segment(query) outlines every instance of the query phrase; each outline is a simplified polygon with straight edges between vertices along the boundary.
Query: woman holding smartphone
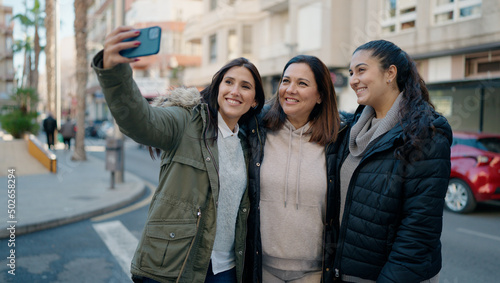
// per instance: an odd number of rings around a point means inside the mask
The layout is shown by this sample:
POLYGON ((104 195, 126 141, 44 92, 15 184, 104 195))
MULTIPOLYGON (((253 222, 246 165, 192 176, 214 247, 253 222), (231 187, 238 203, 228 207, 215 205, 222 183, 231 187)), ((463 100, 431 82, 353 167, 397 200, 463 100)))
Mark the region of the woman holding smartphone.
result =
POLYGON ((108 34, 103 50, 94 57, 92 65, 97 75, 110 110, 123 133, 139 143, 161 149, 161 168, 158 185, 151 203, 146 224, 132 262, 131 271, 134 282, 241 282, 245 252, 246 224, 250 206, 247 192, 246 145, 238 136, 239 125, 244 123, 261 110, 264 103, 264 94, 258 69, 245 58, 234 59, 216 72, 210 85, 199 93, 196 89, 174 89, 168 99, 154 102, 158 107, 151 106, 142 96, 132 77, 132 70, 129 64, 138 60, 121 56, 119 51, 141 45, 138 41, 122 41, 138 35, 138 31, 130 27, 120 27, 108 34))

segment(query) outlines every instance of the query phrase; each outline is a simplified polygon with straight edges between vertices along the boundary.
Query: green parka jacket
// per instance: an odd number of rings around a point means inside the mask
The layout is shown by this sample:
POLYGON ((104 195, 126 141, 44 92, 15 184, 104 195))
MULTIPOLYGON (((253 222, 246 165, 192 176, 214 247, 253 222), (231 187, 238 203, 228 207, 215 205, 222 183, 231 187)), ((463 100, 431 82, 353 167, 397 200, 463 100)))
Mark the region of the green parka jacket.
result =
MULTIPOLYGON (((196 89, 176 89, 160 107, 151 107, 141 94, 132 77, 132 70, 128 64, 120 64, 110 69, 102 70, 102 51, 94 57, 92 63, 110 110, 123 133, 139 143, 162 149, 159 183, 151 202, 146 224, 131 264, 131 273, 136 277, 146 277, 162 282, 204 282, 209 264, 216 231, 216 213, 219 188, 218 175, 218 157, 217 142, 212 139, 214 133, 208 128, 208 106, 200 102, 201 96, 196 89)), ((246 190, 241 201, 236 223, 235 248, 237 282, 242 282, 243 262, 245 255, 246 224, 250 205, 246 190)), ((243 150, 247 159, 248 147, 242 143, 243 150)))

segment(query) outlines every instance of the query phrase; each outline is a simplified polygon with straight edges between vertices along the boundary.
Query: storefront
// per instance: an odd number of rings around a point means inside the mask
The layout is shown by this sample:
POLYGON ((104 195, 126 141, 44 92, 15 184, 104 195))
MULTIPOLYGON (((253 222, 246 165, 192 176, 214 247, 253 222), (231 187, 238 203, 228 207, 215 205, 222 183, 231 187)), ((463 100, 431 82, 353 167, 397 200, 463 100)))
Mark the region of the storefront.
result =
POLYGON ((431 84, 427 85, 430 93, 431 100, 436 107, 436 110, 446 117, 454 131, 466 131, 492 133, 500 134, 500 78, 494 79, 485 79, 479 80, 457 81, 431 84))

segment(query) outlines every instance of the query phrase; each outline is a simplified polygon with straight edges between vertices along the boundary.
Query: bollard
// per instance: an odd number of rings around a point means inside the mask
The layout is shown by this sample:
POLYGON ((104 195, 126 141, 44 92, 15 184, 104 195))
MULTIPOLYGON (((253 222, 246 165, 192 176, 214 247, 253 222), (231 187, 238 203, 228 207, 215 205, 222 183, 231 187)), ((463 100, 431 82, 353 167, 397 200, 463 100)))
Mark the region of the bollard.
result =
POLYGON ((117 139, 109 136, 106 140, 106 159, 105 168, 107 171, 111 171, 111 188, 114 189, 114 185, 115 171, 123 171, 124 160, 122 160, 123 143, 123 139, 117 139))

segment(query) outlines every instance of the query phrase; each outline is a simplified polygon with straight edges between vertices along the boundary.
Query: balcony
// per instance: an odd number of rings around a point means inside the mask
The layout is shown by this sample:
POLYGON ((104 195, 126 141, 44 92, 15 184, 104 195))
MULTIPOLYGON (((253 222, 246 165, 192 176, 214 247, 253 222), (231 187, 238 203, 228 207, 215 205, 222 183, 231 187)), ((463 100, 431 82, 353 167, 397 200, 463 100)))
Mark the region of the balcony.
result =
POLYGON ((192 43, 201 43, 201 39, 203 35, 202 29, 203 31, 202 24, 200 18, 192 18, 194 19, 188 21, 186 24, 183 34, 184 40, 185 40, 192 43))
POLYGON ((15 78, 15 74, 11 72, 4 74, 0 74, 0 81, 7 82, 13 82, 15 78))
POLYGON ((262 10, 265 11, 274 12, 272 13, 281 12, 288 10, 289 2, 289 0, 260 0, 260 5, 262 10))

